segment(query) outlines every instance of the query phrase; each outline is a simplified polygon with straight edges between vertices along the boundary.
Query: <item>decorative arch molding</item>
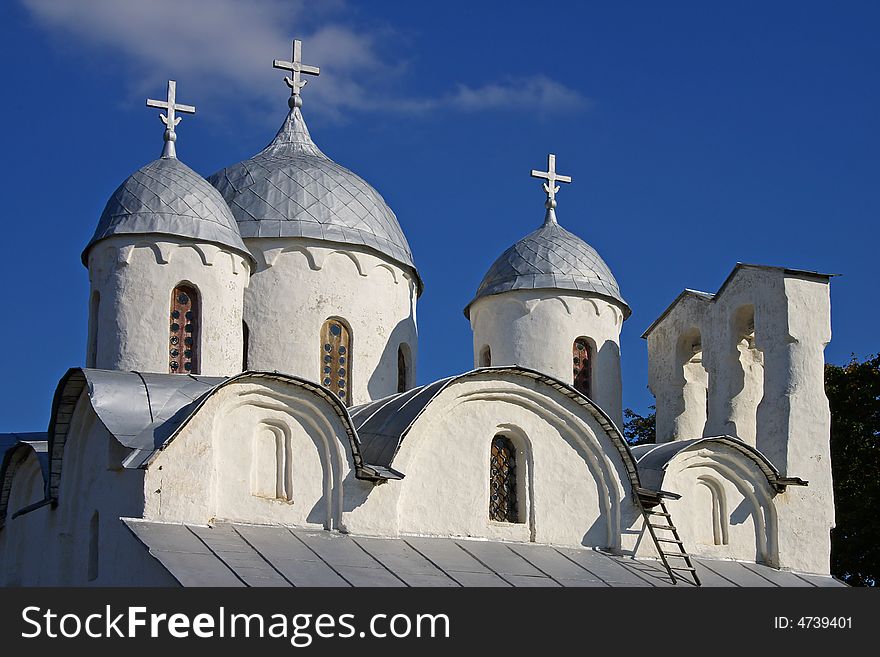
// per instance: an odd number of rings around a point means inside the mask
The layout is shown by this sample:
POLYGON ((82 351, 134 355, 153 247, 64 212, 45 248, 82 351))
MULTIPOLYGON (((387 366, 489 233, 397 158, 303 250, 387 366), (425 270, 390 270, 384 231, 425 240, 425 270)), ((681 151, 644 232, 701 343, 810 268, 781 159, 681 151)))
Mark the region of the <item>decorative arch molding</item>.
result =
POLYGON ((727 545, 729 542, 729 527, 727 503, 726 496, 722 486, 716 478, 708 475, 699 475, 697 479, 698 484, 703 486, 709 490, 711 498, 711 507, 714 545, 727 545))
POLYGON ((694 469, 710 469, 731 483, 750 504, 755 526, 755 538, 756 560, 772 566, 778 564, 778 524, 776 510, 772 500, 773 492, 769 487, 762 487, 741 461, 721 453, 703 450, 687 455, 679 467, 679 472, 694 469))
MULTIPOLYGON (((316 446, 321 466, 322 496, 326 503, 326 516, 323 521, 326 528, 341 526, 344 501, 343 482, 346 463, 354 463, 355 457, 349 441, 341 441, 325 413, 326 409, 320 400, 309 401, 306 397, 293 395, 266 387, 239 392, 233 404, 225 407, 225 412, 214 419, 213 432, 215 438, 222 433, 223 418, 243 407, 251 407, 289 417, 304 427, 312 439, 317 439, 316 446)), ((267 427, 278 437, 286 438, 289 442, 292 433, 289 425, 275 417, 268 415, 254 423, 254 428, 267 427)), ((287 501, 296 502, 290 495, 296 484, 292 479, 292 474, 287 471, 287 501)))
MULTIPOLYGON (((599 494, 599 505, 605 522, 607 545, 612 548, 619 547, 620 539, 621 496, 615 482, 624 483, 613 470, 606 456, 606 452, 594 432, 587 426, 585 432, 583 420, 566 409, 560 404, 537 391, 498 387, 465 393, 456 398, 453 406, 485 401, 498 401, 515 405, 531 412, 549 425, 571 445, 576 445, 590 472, 599 494)), ((511 434, 515 437, 524 434, 520 432, 511 434)))
POLYGON ((40 469, 45 489, 46 473, 39 462, 39 456, 33 445, 26 442, 20 442, 6 451, 0 463, 0 529, 4 528, 9 510, 8 507, 16 475, 29 459, 33 458, 40 469))

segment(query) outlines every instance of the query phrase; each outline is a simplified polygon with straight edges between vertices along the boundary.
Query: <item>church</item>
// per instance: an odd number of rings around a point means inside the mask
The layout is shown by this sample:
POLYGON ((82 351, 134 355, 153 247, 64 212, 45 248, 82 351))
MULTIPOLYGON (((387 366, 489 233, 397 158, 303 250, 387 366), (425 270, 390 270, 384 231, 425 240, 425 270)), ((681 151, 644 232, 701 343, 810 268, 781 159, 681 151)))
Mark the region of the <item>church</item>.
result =
POLYGON ((317 76, 320 69, 303 63, 298 40, 290 61, 274 60, 290 89, 289 112, 275 138, 257 154, 204 178, 177 158, 177 126, 195 107, 176 102, 176 82, 168 82, 167 99, 146 104, 165 111, 162 156, 132 173, 111 196, 81 257, 90 283, 85 367, 71 367, 57 385, 46 433, 0 433, 0 585, 19 586, 836 586, 828 568, 834 513, 829 447, 830 415, 823 383, 824 347, 831 340, 829 274, 739 262, 716 293, 685 289, 646 330, 650 388, 656 399, 656 443, 631 447, 623 437, 620 332, 632 311, 601 255, 557 219, 557 193, 571 178, 556 172, 556 156, 530 175, 543 181, 544 209, 535 213, 535 229, 497 257, 463 310, 473 332, 473 370, 416 386, 418 343, 416 307, 424 285, 399 220, 375 188, 319 150, 302 117, 304 74, 317 76))

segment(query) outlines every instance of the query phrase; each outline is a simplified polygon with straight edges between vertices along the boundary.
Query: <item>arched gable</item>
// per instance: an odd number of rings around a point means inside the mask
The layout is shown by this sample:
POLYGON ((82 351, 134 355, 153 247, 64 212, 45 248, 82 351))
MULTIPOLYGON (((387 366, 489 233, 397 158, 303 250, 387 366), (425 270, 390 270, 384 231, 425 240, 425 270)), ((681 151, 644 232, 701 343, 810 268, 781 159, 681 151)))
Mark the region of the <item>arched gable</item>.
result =
POLYGON ((361 437, 364 453, 371 461, 404 473, 407 477, 398 485, 397 512, 400 533, 482 536, 488 538, 618 548, 622 515, 628 519, 634 511, 634 491, 639 485, 635 463, 621 434, 603 411, 571 387, 543 374, 517 367, 484 368, 354 409, 351 414, 361 437), (517 448, 517 469, 523 471, 520 523, 493 523, 489 519, 488 484, 491 442, 496 435, 509 436, 517 448))

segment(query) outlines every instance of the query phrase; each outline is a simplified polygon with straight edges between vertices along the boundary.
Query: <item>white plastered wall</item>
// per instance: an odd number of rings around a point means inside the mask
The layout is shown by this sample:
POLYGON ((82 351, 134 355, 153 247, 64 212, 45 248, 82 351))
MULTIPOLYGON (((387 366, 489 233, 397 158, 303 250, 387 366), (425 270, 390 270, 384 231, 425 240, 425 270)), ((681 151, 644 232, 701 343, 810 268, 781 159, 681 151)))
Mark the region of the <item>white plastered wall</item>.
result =
POLYGON ((578 337, 588 337, 593 351, 592 398, 612 419, 618 427, 622 427, 622 391, 619 338, 624 318, 620 307, 600 298, 568 293, 558 290, 517 290, 479 298, 469 309, 473 333, 474 367, 481 367, 480 354, 485 347, 490 346, 492 366, 517 365, 543 372, 571 385, 573 378, 572 346, 578 337))
MULTIPOLYGON (((776 495, 765 475, 753 460, 724 444, 710 444, 693 450, 685 450, 673 458, 667 466, 662 485, 663 490, 682 495, 681 500, 667 500, 667 507, 689 553, 696 556, 742 560, 778 567, 778 522, 774 499, 776 495)), ((657 553, 641 521, 635 526, 642 529, 641 555, 654 557, 657 553)))
MULTIPOLYGON (((143 471, 122 469, 118 460, 120 450, 116 440, 99 421, 84 393, 77 404, 72 417, 61 462, 61 476, 57 506, 46 505, 12 520, 8 517, 6 526, 0 531, 5 550, 0 557, 8 584, 11 571, 15 582, 23 585, 64 586, 175 585, 174 580, 150 555, 119 518, 141 516, 144 502, 143 471), (92 545, 92 518, 97 510, 97 568, 90 568, 92 545)), ((30 499, 36 494, 23 491, 34 483, 27 470, 20 472, 22 492, 30 499)), ((12 486, 20 487, 17 475, 12 486)))
POLYGON ((709 381, 709 415, 702 435, 734 435, 761 451, 785 475, 809 480, 809 487, 791 487, 774 498, 779 524, 779 566, 809 572, 828 573, 830 568, 830 531, 833 526, 834 511, 830 458, 830 414, 824 390, 824 350, 831 337, 829 284, 827 278, 779 268, 739 266, 713 301, 684 296, 648 335, 650 382, 657 401, 657 441, 694 438, 700 436, 676 434, 674 418, 685 402, 676 380, 675 343, 687 329, 698 326, 702 335, 703 359, 709 381), (754 323, 754 339, 743 340, 754 323))
POLYGON ((136 236, 118 235, 99 242, 89 253, 90 312, 98 311, 97 318, 90 317, 89 342, 87 349, 87 365, 103 369, 165 373, 169 371, 168 339, 169 315, 173 289, 182 282, 191 284, 198 290, 200 298, 200 375, 227 376, 240 372, 242 367, 242 315, 244 291, 248 285, 251 265, 242 255, 214 245, 163 236, 136 236))
POLYGON ((368 250, 315 240, 295 238, 258 238, 245 241, 259 263, 245 296, 245 317, 249 330, 248 366, 250 370, 279 371, 319 382, 322 378, 320 330, 327 318, 340 318, 349 326, 352 336, 352 353, 349 384, 354 405, 397 393, 398 347, 407 344, 410 359, 408 383, 415 381, 415 366, 418 348, 416 315, 417 289, 413 274, 399 265, 368 250))
POLYGON ((151 520, 203 524, 215 519, 260 524, 278 524, 301 527, 342 529, 343 483, 354 477, 351 446, 343 424, 326 399, 298 386, 277 381, 245 379, 225 386, 210 396, 202 407, 182 428, 179 433, 147 466, 145 481, 146 503, 144 517, 151 520))
POLYGON ((458 536, 576 546, 586 545, 614 549, 619 548, 621 522, 628 524, 634 511, 625 470, 612 441, 586 409, 544 384, 499 379, 490 374, 454 383, 434 398, 410 429, 392 465, 406 474, 405 478, 375 487, 347 518, 348 528, 361 533, 398 532, 403 535, 458 536), (516 448, 519 523, 494 522, 489 519, 489 465, 491 441, 497 433, 508 437, 516 448), (381 526, 380 519, 394 512, 397 527, 381 526))

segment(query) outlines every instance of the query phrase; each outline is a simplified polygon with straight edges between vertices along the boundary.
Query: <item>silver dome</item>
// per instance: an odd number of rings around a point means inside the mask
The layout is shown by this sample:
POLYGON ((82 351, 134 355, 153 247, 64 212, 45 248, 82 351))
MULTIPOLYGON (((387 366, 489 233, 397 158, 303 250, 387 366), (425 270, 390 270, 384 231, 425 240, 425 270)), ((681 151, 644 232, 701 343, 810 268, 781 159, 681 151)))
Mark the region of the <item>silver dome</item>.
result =
POLYGON ((230 248, 253 260, 240 236, 236 222, 223 198, 204 178, 174 157, 162 157, 142 167, 123 182, 108 200, 95 232, 82 254, 82 262, 87 265, 88 252, 98 242, 111 236, 123 234, 157 234, 189 238, 230 248))
POLYGON ((484 277, 475 296, 463 311, 468 319, 470 307, 479 298, 514 290, 547 289, 571 290, 593 294, 607 299, 622 307, 625 319, 632 312, 621 296, 618 284, 607 265, 593 248, 577 236, 561 227, 556 220, 555 211, 550 209, 542 227, 523 238, 508 249, 494 262, 484 277))
POLYGON ((273 237, 301 237, 366 246, 412 269, 418 278, 409 245, 394 214, 377 191, 357 175, 329 159, 312 141, 299 108, 293 108, 273 141, 265 149, 250 159, 230 166, 210 176, 207 180, 217 188, 229 205, 244 238, 273 237))

